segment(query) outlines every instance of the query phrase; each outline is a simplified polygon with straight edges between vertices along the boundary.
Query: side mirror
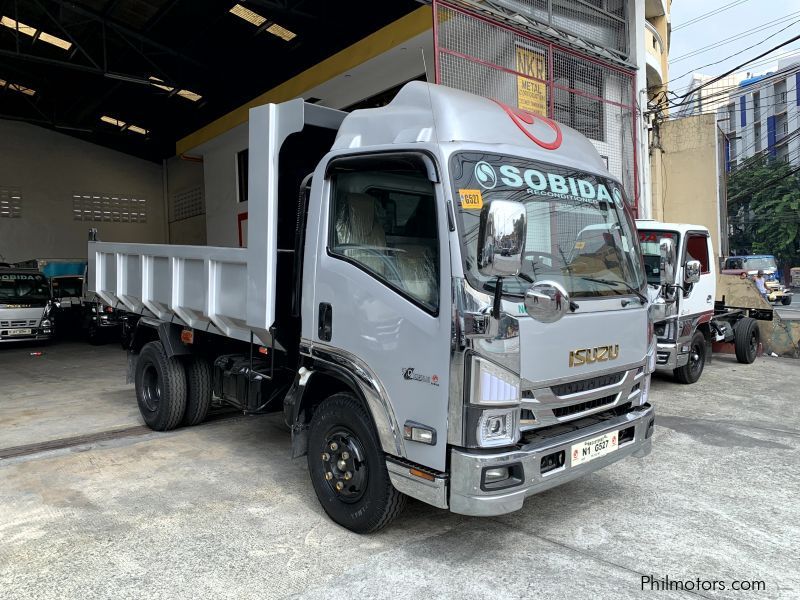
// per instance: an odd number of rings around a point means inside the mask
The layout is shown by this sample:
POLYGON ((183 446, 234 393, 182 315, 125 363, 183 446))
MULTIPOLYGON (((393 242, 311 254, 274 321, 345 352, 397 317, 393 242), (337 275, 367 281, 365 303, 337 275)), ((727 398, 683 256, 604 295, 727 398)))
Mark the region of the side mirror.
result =
POLYGON ((493 200, 482 208, 480 215, 478 239, 478 270, 485 277, 503 277, 516 275, 521 271, 527 230, 527 214, 523 204, 505 200, 493 200))
POLYGON ((564 317, 570 309, 570 300, 567 292, 559 283, 552 281, 535 282, 525 294, 524 303, 527 313, 533 318, 543 323, 552 323, 564 317))
POLYGON ((677 253, 674 240, 670 238, 661 238, 659 243, 660 253, 660 283, 663 291, 664 297, 667 302, 671 302, 675 300, 675 270, 677 259, 677 253))
POLYGON ((689 260, 686 264, 684 270, 684 282, 687 284, 694 284, 699 282, 701 273, 701 262, 697 260, 689 260))

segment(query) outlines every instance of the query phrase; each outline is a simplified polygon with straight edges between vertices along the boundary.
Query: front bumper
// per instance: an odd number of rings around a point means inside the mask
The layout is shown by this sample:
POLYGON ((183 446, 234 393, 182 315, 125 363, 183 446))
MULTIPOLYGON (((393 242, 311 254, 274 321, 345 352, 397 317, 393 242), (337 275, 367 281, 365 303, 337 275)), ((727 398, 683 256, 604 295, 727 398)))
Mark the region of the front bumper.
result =
POLYGON ((680 352, 679 346, 676 342, 670 343, 662 343, 658 342, 656 349, 656 370, 661 371, 672 371, 677 368, 684 366, 689 363, 689 352, 680 352))
POLYGON ((459 449, 452 449, 451 457, 450 510, 457 513, 476 516, 489 516, 509 513, 520 509, 526 497, 546 490, 595 471, 630 455, 645 457, 651 450, 653 426, 655 415, 652 406, 645 404, 624 414, 575 431, 571 431, 555 437, 537 440, 518 449, 496 453, 480 453, 459 449), (623 431, 631 427, 635 428, 633 438, 620 444, 617 450, 588 462, 573 467, 570 452, 572 445, 615 430, 623 431), (482 484, 483 473, 486 468, 507 467, 520 464, 522 475, 520 483, 506 489, 494 491, 484 490, 482 484), (542 474, 542 458, 563 450, 565 454, 565 465, 542 474))
POLYGON ((31 333, 22 335, 10 335, 10 329, 0 329, 0 344, 7 343, 34 341, 46 341, 52 339, 54 336, 54 328, 51 327, 47 329, 41 328, 31 328, 31 333))

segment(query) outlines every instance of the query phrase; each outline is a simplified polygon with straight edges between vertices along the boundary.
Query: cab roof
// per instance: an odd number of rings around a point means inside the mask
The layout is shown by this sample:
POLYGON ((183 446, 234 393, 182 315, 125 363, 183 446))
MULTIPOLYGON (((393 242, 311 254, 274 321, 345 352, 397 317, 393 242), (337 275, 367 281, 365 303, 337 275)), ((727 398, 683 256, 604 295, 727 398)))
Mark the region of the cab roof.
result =
POLYGON ((682 234, 691 231, 701 231, 709 234, 708 228, 702 225, 682 223, 675 223, 661 222, 653 220, 637 219, 636 224, 637 229, 641 229, 661 231, 676 231, 682 234))
POLYGON ((418 81, 407 83, 389 104, 380 108, 357 110, 347 116, 339 129, 333 149, 351 149, 373 146, 422 142, 461 142, 519 147, 518 155, 550 163, 571 165, 589 171, 611 177, 604 161, 590 140, 575 130, 546 118, 528 113, 494 100, 444 86, 418 81))

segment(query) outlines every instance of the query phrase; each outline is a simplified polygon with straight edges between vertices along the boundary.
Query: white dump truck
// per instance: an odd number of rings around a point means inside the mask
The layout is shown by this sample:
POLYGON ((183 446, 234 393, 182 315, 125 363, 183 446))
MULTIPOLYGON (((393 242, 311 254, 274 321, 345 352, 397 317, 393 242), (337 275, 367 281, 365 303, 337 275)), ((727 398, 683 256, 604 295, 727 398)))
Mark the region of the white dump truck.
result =
POLYGON ((589 140, 572 129, 477 96, 416 81, 405 86, 388 106, 348 114, 297 100, 253 108, 249 117, 248 248, 231 248, 89 242, 90 287, 111 305, 141 315, 129 338, 131 372, 142 417, 156 431, 202 422, 212 401, 228 403, 250 414, 281 410, 291 431, 293 456, 305 456, 318 500, 332 519, 357 533, 378 530, 398 514, 407 496, 465 515, 495 515, 518 510, 526 497, 591 472, 630 455, 643 456, 650 450, 655 413, 648 401, 650 374, 655 362, 655 340, 649 327, 644 268, 635 227, 622 190, 589 140))
POLYGON ((656 370, 672 373, 677 381, 688 384, 695 383, 701 376, 706 363, 711 360, 713 342, 733 342, 737 361, 748 364, 754 362, 760 341, 760 333, 757 320, 772 320, 772 310, 767 310, 727 306, 724 298, 717 300, 717 285, 718 269, 708 229, 704 226, 681 223, 664 223, 651 220, 637 220, 637 224, 649 288, 652 298, 651 313, 657 339, 656 370))

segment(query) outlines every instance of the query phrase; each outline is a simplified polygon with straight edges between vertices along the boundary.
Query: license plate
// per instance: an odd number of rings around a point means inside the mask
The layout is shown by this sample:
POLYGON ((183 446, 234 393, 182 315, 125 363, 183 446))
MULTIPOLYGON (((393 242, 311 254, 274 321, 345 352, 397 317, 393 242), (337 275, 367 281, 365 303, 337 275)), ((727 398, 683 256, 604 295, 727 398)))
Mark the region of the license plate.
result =
POLYGON ((12 329, 8 331, 10 336, 26 335, 31 335, 32 331, 31 329, 12 329))
POLYGON ((571 450, 571 466, 576 466, 593 460, 618 450, 618 431, 613 431, 576 444, 572 445, 571 450))

